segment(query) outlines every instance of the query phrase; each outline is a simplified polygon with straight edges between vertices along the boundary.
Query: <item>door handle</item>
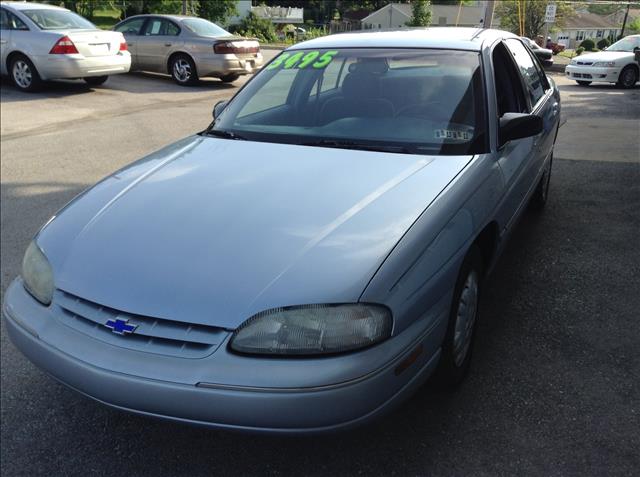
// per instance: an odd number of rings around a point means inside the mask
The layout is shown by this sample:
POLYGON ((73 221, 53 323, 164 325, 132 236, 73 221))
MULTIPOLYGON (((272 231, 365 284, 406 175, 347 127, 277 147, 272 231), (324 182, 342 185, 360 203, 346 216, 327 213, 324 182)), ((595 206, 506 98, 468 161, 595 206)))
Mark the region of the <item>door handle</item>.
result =
POLYGON ((556 116, 558 114, 559 110, 559 105, 557 102, 553 104, 552 108, 552 112, 553 116, 556 116))
POLYGON ((172 43, 166 43, 164 44, 167 48, 168 47, 172 46, 172 43))

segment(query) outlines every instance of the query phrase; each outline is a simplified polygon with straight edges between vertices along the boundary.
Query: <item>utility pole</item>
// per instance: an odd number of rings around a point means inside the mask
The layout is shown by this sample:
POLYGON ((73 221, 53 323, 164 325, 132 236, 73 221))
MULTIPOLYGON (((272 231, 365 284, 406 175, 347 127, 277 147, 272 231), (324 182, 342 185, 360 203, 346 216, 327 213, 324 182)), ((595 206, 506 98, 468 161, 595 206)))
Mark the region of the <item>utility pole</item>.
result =
POLYGON ((630 8, 630 3, 631 2, 627 3, 627 7, 624 18, 621 33, 621 38, 624 37, 624 34, 628 17, 629 12, 630 8))
POLYGON ((182 0, 182 15, 186 15, 187 13, 187 0, 182 0))
POLYGON ((496 2, 490 0, 485 2, 485 14, 483 22, 483 27, 486 28, 492 28, 492 24, 496 2))

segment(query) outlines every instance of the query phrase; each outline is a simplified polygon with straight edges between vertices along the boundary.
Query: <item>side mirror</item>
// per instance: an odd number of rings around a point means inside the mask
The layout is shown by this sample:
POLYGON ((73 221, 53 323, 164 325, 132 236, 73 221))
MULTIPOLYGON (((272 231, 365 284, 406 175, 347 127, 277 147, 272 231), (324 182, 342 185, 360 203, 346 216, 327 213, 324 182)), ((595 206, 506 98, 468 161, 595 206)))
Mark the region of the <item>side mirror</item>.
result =
POLYGON ((534 136, 542 132, 543 128, 543 122, 542 118, 536 115, 521 113, 506 113, 500 118, 499 127, 499 148, 509 141, 534 136))
POLYGON ((221 100, 215 104, 212 114, 214 119, 220 116, 220 115, 225 108, 228 102, 229 101, 223 100, 221 100))

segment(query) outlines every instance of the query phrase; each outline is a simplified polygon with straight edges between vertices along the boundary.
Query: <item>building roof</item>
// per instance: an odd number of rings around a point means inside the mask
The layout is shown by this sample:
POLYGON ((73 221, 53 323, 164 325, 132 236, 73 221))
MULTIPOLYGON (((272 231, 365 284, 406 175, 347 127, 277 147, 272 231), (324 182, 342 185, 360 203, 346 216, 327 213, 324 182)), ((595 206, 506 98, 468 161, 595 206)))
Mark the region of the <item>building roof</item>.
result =
POLYGON ((609 17, 587 12, 577 12, 575 15, 566 19, 564 29, 613 29, 620 28, 618 24, 611 21, 609 17))
POLYGON ((306 49, 383 47, 384 48, 435 48, 479 51, 484 41, 491 40, 495 38, 518 38, 513 34, 502 30, 455 27, 437 27, 433 28, 405 28, 394 30, 382 30, 374 31, 368 30, 330 35, 306 41, 294 45, 287 50, 306 49))
MULTIPOLYGON (((456 5, 431 5, 432 17, 432 24, 437 24, 440 17, 446 17, 449 23, 453 23, 457 18, 460 25, 477 25, 481 23, 483 19, 485 10, 483 6, 463 5, 461 9, 456 5), (459 19, 458 12, 460 13, 459 19)), ((362 19, 363 22, 366 22, 368 18, 381 11, 391 8, 403 15, 409 20, 412 16, 412 5, 405 3, 393 3, 385 6, 362 19)))

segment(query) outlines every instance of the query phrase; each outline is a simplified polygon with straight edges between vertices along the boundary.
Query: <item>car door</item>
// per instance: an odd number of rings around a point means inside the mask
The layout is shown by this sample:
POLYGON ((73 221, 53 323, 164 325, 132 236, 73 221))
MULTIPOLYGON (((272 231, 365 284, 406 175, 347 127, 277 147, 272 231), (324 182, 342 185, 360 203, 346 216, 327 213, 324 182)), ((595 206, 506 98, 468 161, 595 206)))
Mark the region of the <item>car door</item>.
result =
MULTIPOLYGON (((525 77, 525 73, 518 60, 524 65, 531 63, 531 58, 520 41, 516 40, 522 49, 501 41, 494 47, 492 58, 496 96, 497 115, 496 122, 506 113, 528 113, 547 109, 544 90, 541 85, 543 80, 528 69, 526 73, 531 77, 525 77), (530 62, 520 57, 523 51, 530 62), (512 49, 518 52, 518 58, 513 54, 512 49)), ((505 181, 505 191, 497 213, 501 224, 503 224, 505 231, 509 230, 522 210, 535 186, 537 177, 543 164, 544 158, 541 154, 543 141, 546 136, 545 132, 535 136, 514 140, 498 146, 498 162, 505 181)))
POLYGON ((141 68, 146 70, 159 72, 163 73, 167 73, 167 60, 171 51, 175 48, 180 33, 180 29, 175 23, 168 19, 159 17, 150 18, 138 40, 138 54, 140 61, 141 68))
POLYGON ((124 36, 127 43, 127 47, 131 55, 131 70, 140 69, 139 63, 140 64, 137 52, 138 44, 138 40, 146 22, 147 18, 145 17, 135 17, 122 22, 115 27, 115 31, 121 32, 124 36))
POLYGON ((10 40, 11 31, 9 26, 9 22, 8 13, 3 7, 0 10, 0 74, 8 74, 6 63, 8 52, 10 40))

